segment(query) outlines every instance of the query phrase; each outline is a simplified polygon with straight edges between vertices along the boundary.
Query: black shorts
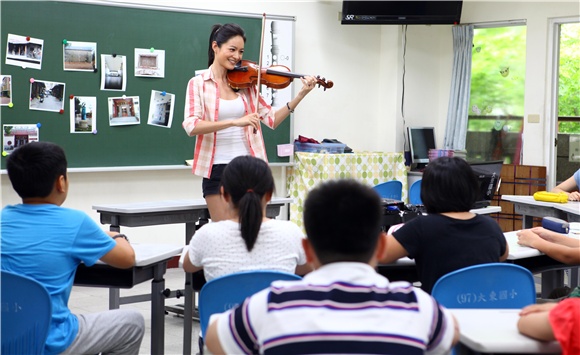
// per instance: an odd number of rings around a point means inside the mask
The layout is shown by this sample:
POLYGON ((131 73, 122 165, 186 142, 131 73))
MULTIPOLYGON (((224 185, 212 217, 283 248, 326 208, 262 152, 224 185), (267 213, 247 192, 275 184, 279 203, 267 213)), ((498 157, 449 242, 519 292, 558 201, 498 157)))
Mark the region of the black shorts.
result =
POLYGON ((212 166, 211 174, 209 179, 207 178, 203 178, 202 185, 202 190, 204 198, 209 195, 213 195, 220 194, 221 177, 224 170, 227 164, 218 164, 212 166))

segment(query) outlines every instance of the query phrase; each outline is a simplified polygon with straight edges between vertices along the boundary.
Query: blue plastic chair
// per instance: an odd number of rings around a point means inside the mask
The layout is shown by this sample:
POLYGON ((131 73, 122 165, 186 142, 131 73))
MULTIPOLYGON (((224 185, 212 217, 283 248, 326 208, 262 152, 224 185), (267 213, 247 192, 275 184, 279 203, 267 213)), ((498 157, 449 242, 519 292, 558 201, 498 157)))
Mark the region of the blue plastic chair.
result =
POLYGON ((441 277, 435 284, 432 290, 432 295, 439 303, 448 308, 495 308, 500 309, 519 308, 536 303, 536 296, 535 285, 532 273, 528 270, 518 265, 507 263, 490 263, 471 266, 451 272, 441 277))
POLYGON ((402 200, 402 182, 395 180, 391 180, 393 181, 389 181, 382 183, 378 184, 373 187, 382 198, 388 198, 398 200, 402 200))
POLYGON ((0 282, 1 292, 1 354, 22 355, 42 354, 44 349, 52 314, 52 307, 49 293, 43 285, 28 277, 2 270, 0 282))
POLYGON ((275 271, 263 270, 257 270, 253 271, 241 272, 216 278, 206 283, 202 288, 199 295, 199 317, 200 319, 201 337, 204 337, 209 321, 210 316, 215 313, 221 313, 240 304, 248 297, 270 286, 273 281, 280 280, 301 280, 300 276, 293 274, 275 271))
POLYGON ((421 198, 421 179, 414 181, 409 190, 409 203, 412 204, 417 205, 421 205, 423 204, 421 198))

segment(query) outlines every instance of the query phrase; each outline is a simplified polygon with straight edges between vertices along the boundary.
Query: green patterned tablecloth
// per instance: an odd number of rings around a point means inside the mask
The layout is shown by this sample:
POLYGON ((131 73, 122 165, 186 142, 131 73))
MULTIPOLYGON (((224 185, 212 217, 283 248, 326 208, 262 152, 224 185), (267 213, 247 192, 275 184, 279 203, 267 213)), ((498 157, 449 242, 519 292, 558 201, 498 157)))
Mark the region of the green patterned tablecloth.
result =
POLYGON ((407 201, 407 170, 405 166, 403 153, 364 152, 360 153, 338 154, 325 154, 297 152, 294 156, 294 167, 287 167, 287 189, 289 197, 294 198, 294 203, 290 204, 290 220, 302 228, 302 207, 308 191, 323 181, 341 178, 352 178, 373 186, 380 183, 392 180, 399 180, 403 185, 402 201, 407 201))

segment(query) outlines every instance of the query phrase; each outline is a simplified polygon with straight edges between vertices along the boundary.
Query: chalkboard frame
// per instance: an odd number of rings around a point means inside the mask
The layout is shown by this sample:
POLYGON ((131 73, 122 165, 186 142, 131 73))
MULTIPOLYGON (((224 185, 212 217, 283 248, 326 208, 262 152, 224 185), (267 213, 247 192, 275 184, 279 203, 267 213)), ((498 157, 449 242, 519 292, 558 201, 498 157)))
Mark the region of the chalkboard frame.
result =
MULTIPOLYGON (((39 140, 59 143, 66 151, 70 168, 83 171, 171 169, 185 167, 185 160, 192 159, 195 141, 195 137, 188 137, 182 127, 186 84, 196 70, 207 68, 207 39, 211 26, 215 23, 237 22, 246 30, 247 39, 244 59, 257 60, 258 56, 262 14, 231 12, 122 3, 55 1, 1 2, 0 7, 2 40, 0 38, 1 74, 12 76, 13 107, 1 106, 0 111, 2 124, 39 124, 39 140), (44 39, 41 71, 5 64, 8 34, 44 39), (29 110, 30 79, 65 82, 64 113, 29 110), (63 40, 97 42, 97 72, 72 72, 63 70, 63 40), (97 133, 70 133, 70 111, 69 98, 71 96, 97 96, 97 133), (100 54, 121 54, 127 57, 127 87, 125 91, 100 91, 100 54), (141 124, 110 127, 108 123, 108 97, 139 96, 141 124), (164 49, 166 53, 165 78, 152 78, 134 77, 134 48, 147 48, 164 49), (147 125, 151 90, 164 91, 175 95, 173 122, 171 128, 147 125), (74 18, 87 14, 83 19, 74 18)), ((278 157, 276 145, 289 143, 293 139, 291 119, 287 119, 274 131, 262 125, 269 160, 272 165, 288 165, 292 157, 278 157)), ((293 16, 267 15, 268 20, 295 21, 293 16)), ((5 169, 5 154, 1 158, 1 168, 5 169)))

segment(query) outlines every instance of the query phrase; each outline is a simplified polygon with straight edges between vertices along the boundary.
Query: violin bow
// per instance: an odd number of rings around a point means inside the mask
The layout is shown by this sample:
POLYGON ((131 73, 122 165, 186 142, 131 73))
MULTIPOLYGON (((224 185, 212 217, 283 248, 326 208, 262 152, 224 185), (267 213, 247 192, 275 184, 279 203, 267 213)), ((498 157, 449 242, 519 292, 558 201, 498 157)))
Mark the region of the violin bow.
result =
MULTIPOLYGON (((262 17, 262 21, 261 38, 259 55, 258 66, 257 88, 257 91, 255 103, 255 113, 258 113, 259 101, 261 85, 261 76, 262 60, 262 56, 264 37, 264 32, 266 20, 266 13, 263 13, 262 17)), ((257 131, 254 127, 254 133, 257 133, 257 131)))

